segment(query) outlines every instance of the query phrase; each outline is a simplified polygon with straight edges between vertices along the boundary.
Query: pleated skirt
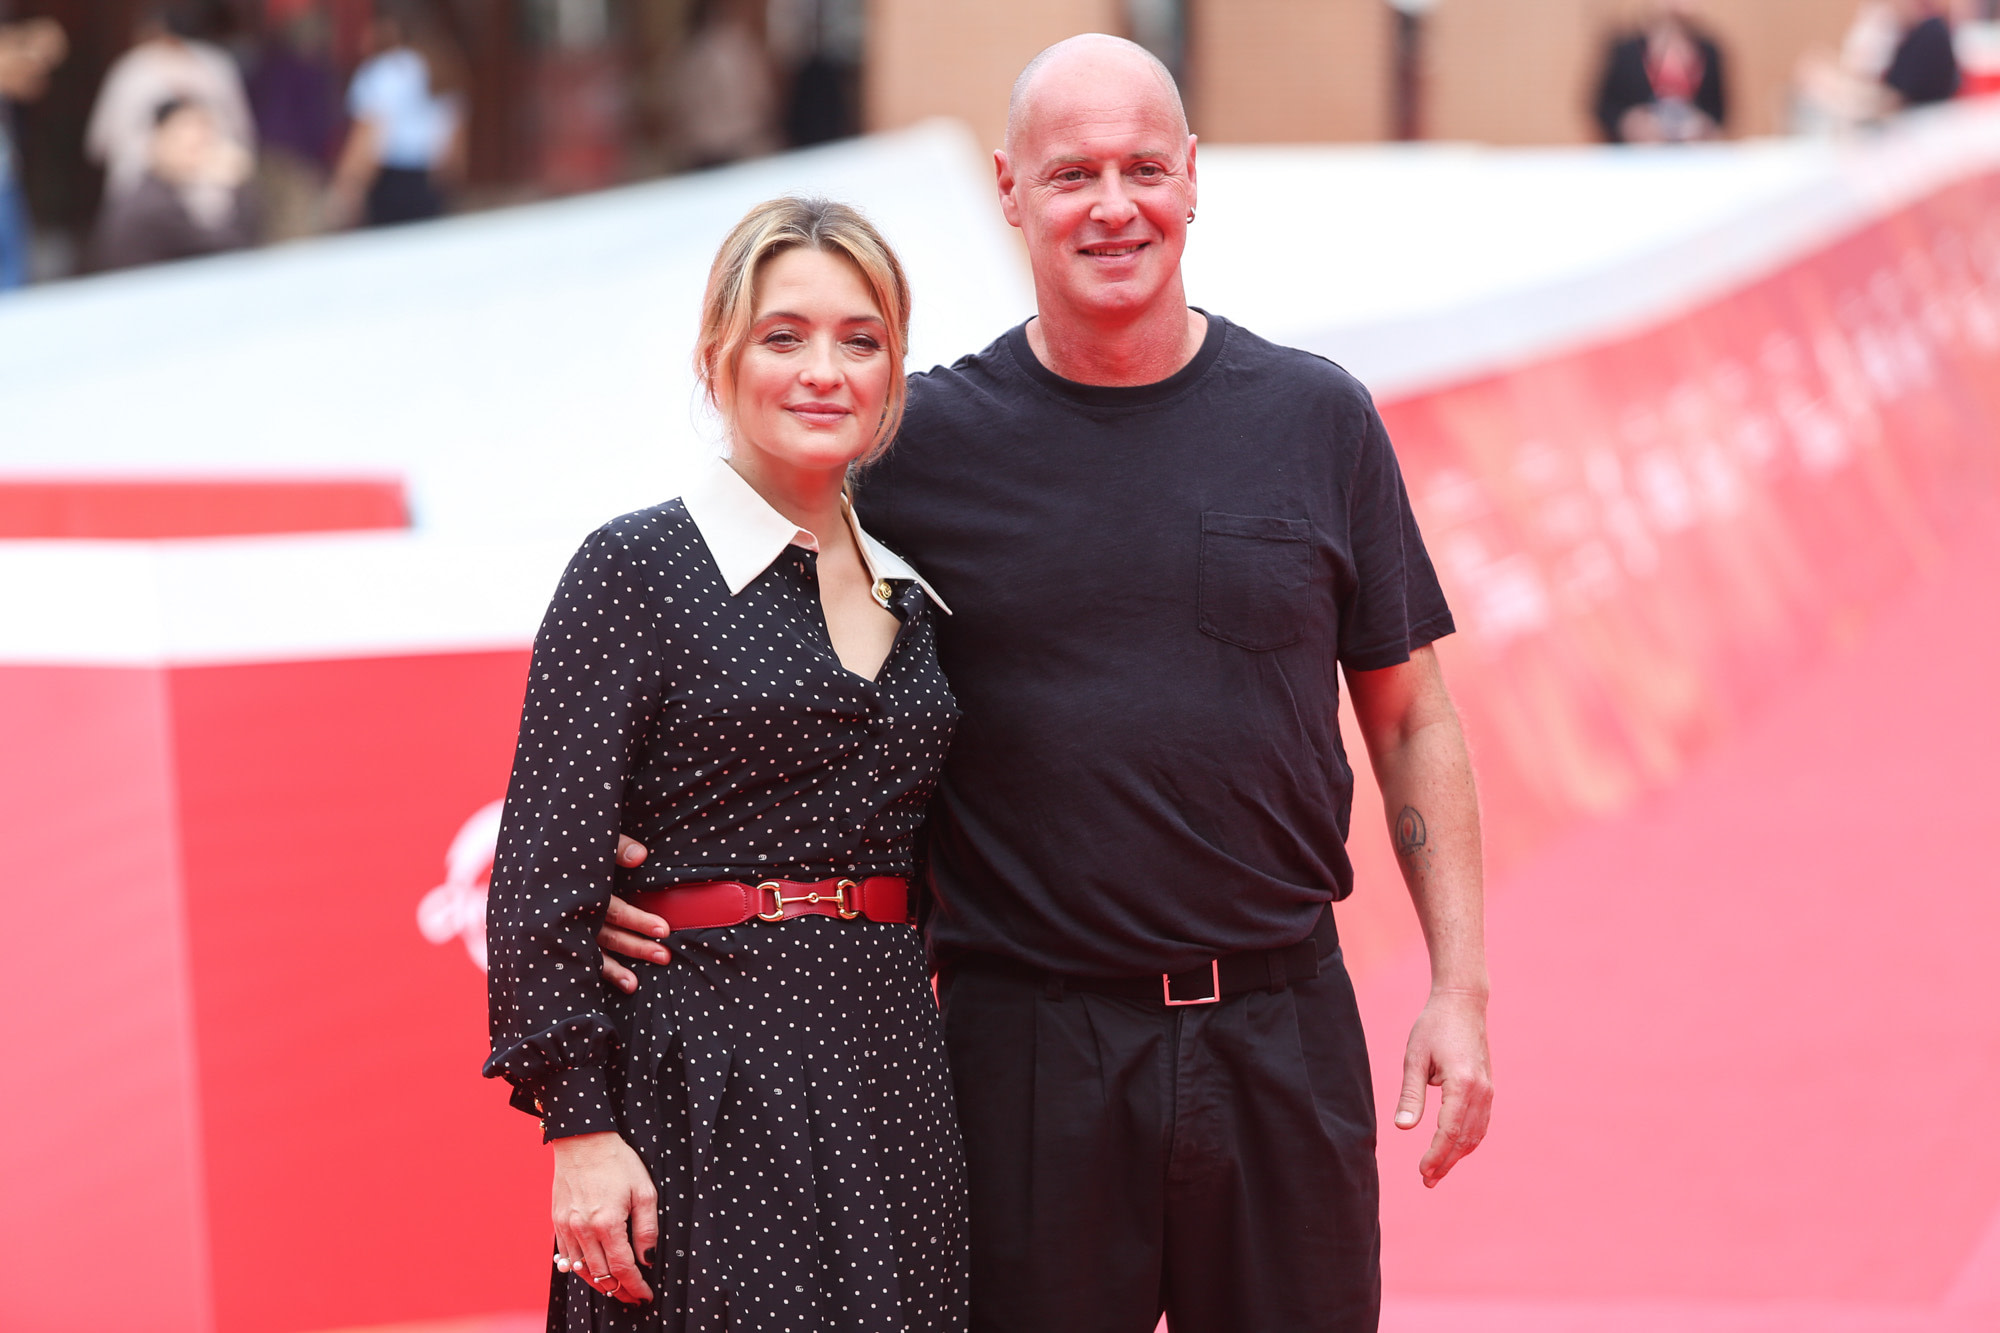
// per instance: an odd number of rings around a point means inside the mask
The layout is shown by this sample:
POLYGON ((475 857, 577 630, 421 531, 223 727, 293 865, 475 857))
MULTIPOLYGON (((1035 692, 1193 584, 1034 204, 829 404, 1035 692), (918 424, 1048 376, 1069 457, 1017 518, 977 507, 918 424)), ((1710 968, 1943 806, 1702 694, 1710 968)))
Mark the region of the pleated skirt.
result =
POLYGON ((648 1166, 661 1197, 658 1259, 645 1273, 656 1300, 636 1307, 599 1294, 577 1276, 554 1275, 549 1308, 549 1333, 721 1333, 959 1333, 966 1325, 967 1260, 963 1162, 937 1013, 917 932, 906 926, 807 915, 787 921, 676 933, 670 965, 637 964, 640 989, 621 1006, 629 1041, 613 1083, 626 1137, 648 1166))

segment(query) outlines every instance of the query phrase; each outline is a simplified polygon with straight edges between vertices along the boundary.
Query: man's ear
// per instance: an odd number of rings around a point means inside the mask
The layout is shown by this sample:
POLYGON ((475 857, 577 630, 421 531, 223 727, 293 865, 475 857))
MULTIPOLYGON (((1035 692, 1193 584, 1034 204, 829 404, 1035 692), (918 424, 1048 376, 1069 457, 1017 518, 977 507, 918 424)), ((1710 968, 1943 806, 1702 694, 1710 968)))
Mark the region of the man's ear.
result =
POLYGON ((1196 203, 1195 196, 1197 192, 1196 153, 1198 137, 1192 133, 1188 135, 1187 146, 1186 171, 1190 192, 1189 204, 1192 209, 1196 203))
POLYGON ((1013 194, 1015 182, 1008 155, 1004 149, 998 149, 993 154, 996 173, 996 184, 1004 218, 1012 226, 1019 228, 1021 224, 1019 208, 1013 194))

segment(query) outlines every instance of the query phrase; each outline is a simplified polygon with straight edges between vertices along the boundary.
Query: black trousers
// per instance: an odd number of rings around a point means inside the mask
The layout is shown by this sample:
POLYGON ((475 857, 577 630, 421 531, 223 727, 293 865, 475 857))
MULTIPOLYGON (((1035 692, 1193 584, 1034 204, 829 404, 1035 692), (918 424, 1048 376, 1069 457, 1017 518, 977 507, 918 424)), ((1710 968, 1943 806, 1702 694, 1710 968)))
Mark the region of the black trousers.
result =
POLYGON ((1372 1087, 1353 989, 1335 944, 1314 979, 1189 1007, 1090 993, 1043 978, 975 965, 949 966, 940 979, 947 1046, 968 1167, 973 1333, 1151 1333, 1163 1311, 1175 1333, 1374 1333, 1379 1315, 1379 1217, 1372 1087))
POLYGON ((391 226, 432 219, 443 215, 445 202, 428 171, 402 168, 383 167, 379 170, 368 191, 365 203, 365 222, 370 227, 391 226))

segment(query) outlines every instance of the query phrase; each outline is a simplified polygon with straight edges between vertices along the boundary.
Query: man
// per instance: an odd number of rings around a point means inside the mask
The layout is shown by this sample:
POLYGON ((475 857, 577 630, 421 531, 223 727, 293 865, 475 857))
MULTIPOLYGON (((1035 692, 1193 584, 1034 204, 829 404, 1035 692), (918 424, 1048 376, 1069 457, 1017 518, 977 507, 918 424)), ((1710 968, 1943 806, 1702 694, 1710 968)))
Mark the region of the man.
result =
POLYGON ((1692 0, 1662 0, 1639 30, 1614 37, 1606 51, 1594 112, 1605 140, 1611 143, 1675 143, 1721 138, 1726 121, 1726 85, 1721 48, 1697 23, 1692 0))
MULTIPOLYGON (((1176 1333, 1375 1328, 1380 1293, 1373 1103, 1361 1030, 1326 906, 1353 884, 1344 845, 1352 783, 1336 727, 1337 662, 1344 668, 1433 962, 1433 991, 1411 1034, 1396 1123, 1415 1126, 1429 1085, 1443 1085, 1437 1131, 1419 1169, 1432 1186, 1483 1136, 1490 1107, 1477 808, 1465 746, 1429 642, 1452 629, 1380 422, 1363 388, 1327 361, 1277 346, 1186 304, 1179 261, 1196 208, 1196 146, 1168 71, 1131 42, 1086 35, 1044 51, 1017 81, 996 174, 1003 213, 1028 242, 1039 314, 982 352, 915 379, 899 444, 861 483, 863 521, 919 566, 954 607, 939 648, 964 714, 929 826, 930 931, 969 1170, 974 1329, 1146 1333, 1164 1311, 1176 1333)), ((611 949, 662 961, 664 925, 616 905, 601 940, 611 949)), ((1273 218, 1274 263, 1317 262, 1308 219, 1273 218)))

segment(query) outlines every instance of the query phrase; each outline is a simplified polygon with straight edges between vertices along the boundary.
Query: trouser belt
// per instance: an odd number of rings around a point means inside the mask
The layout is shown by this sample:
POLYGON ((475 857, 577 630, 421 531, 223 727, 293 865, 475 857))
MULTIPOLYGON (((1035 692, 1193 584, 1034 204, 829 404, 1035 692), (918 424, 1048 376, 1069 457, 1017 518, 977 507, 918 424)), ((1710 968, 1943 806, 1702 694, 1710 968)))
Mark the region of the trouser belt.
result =
POLYGON ((1320 976, 1320 956, 1337 946, 1338 936, 1331 909, 1322 911, 1307 939, 1281 949, 1242 952, 1219 957, 1193 969, 1143 977, 1111 978, 1078 976, 1049 972, 989 955, 973 954, 950 959, 946 967, 994 971, 1041 980, 1052 997, 1073 990, 1160 1002, 1167 1006, 1207 1004, 1254 990, 1282 991, 1293 983, 1320 976))
POLYGON ((808 914, 829 915, 847 919, 862 917, 881 923, 910 923, 908 882, 902 877, 874 876, 862 878, 838 878, 812 882, 766 880, 753 883, 733 881, 705 881, 637 892, 629 897, 635 907, 666 919, 670 930, 738 926, 753 919, 773 922, 808 914))

